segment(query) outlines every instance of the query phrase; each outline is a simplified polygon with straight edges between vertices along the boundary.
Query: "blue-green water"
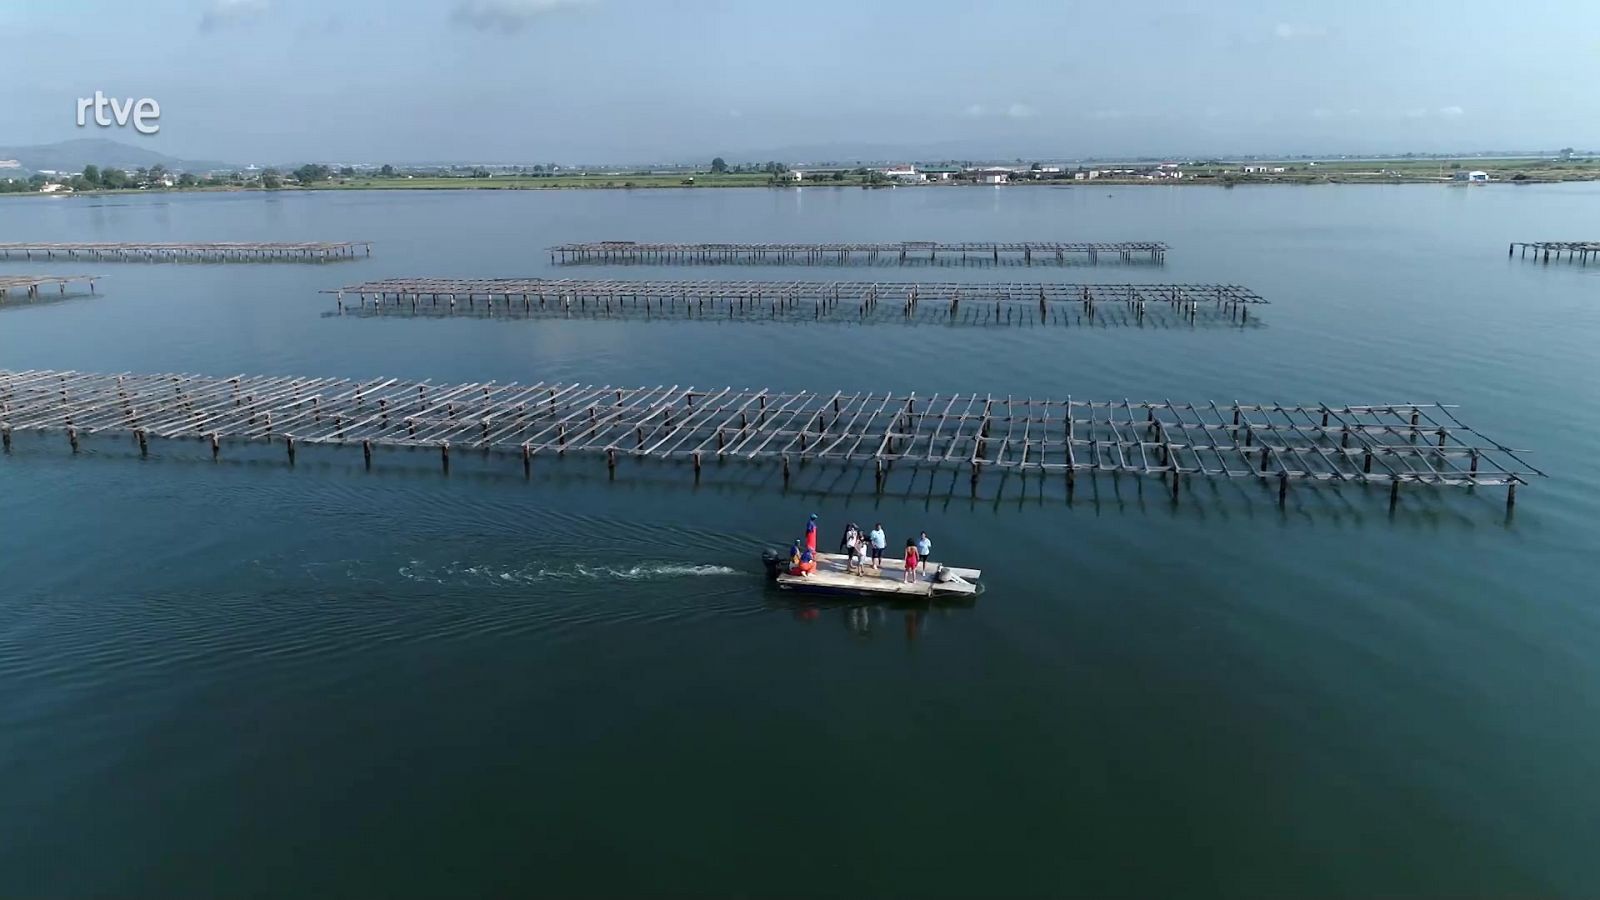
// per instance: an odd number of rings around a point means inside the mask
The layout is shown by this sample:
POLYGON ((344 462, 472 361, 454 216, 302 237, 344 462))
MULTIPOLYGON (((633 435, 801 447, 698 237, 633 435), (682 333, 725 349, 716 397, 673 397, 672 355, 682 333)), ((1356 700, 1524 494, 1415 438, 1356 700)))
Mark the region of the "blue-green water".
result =
POLYGON ((875 497, 870 473, 812 467, 785 492, 776 470, 713 468, 697 487, 685 468, 628 463, 613 483, 593 460, 542 464, 526 482, 517 460, 466 456, 445 476, 429 454, 380 453, 370 473, 355 452, 305 448, 292 471, 275 452, 156 444, 150 460, 104 440, 73 457, 60 440, 25 438, 0 463, 0 893, 21 896, 444 895, 1233 895, 1592 896, 1600 798, 1600 619, 1593 606, 1600 479, 1588 455, 1600 434, 1594 349, 1600 336, 1600 269, 1507 260, 1507 241, 1593 237, 1600 188, 1579 186, 1198 188, 243 194, 0 201, 0 240, 372 239, 372 258, 325 266, 0 263, 0 271, 103 273, 98 296, 0 308, 0 367, 594 382, 1308 403, 1439 401, 1546 470, 1507 518, 1503 492, 1408 491, 1392 516, 1382 489, 1296 488, 1280 510, 1271 486, 1198 483, 1174 506, 1158 482, 1102 478, 1067 502, 1058 485, 993 477, 973 499, 959 474, 918 472, 875 497), (332 317, 323 289, 374 276, 549 274, 548 243, 602 239, 1162 239, 1174 246, 1164 267, 871 269, 627 267, 622 276, 1238 282, 1272 299, 1256 329, 1085 329, 332 317), (925 611, 799 603, 765 589, 754 555, 819 512, 827 543, 847 517, 931 534, 942 557, 984 569, 988 590, 974 607, 925 611))

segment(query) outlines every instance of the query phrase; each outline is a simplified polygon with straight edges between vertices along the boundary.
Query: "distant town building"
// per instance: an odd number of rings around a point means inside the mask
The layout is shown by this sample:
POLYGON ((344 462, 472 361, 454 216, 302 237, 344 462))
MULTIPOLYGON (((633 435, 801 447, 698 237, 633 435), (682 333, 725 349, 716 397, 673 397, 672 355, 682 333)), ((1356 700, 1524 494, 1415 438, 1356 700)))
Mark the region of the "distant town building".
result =
POLYGON ((979 183, 996 185, 1007 184, 1012 173, 1010 169, 1000 168, 978 168, 969 170, 967 174, 979 183))
POLYGON ((916 169, 914 165, 905 165, 903 166, 891 166, 879 170, 883 175, 892 180, 907 182, 922 182, 927 180, 927 176, 916 169))
POLYGON ((920 170, 927 180, 938 181, 949 181, 960 174, 960 170, 952 167, 925 167, 920 170))

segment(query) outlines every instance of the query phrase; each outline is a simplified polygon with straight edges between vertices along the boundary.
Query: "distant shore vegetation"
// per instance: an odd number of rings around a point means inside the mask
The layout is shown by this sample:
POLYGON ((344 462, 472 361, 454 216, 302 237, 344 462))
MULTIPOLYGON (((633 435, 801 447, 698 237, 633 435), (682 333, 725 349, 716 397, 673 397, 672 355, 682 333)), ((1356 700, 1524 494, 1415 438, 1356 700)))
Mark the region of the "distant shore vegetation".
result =
POLYGON ((73 193, 186 190, 289 190, 614 189, 825 186, 869 188, 910 185, 992 184, 1090 185, 1105 184, 1237 185, 1246 184, 1549 182, 1600 180, 1600 157, 1579 156, 1568 147, 1548 157, 1494 158, 1411 156, 1374 159, 1228 161, 1218 159, 1177 162, 1150 161, 1078 164, 1015 161, 1007 164, 948 161, 940 163, 863 166, 796 166, 778 161, 731 163, 718 156, 705 166, 658 168, 577 168, 552 163, 523 166, 336 166, 309 163, 289 170, 270 168, 203 173, 171 172, 159 165, 131 170, 90 164, 77 174, 37 173, 23 177, 0 175, 0 193, 73 193))

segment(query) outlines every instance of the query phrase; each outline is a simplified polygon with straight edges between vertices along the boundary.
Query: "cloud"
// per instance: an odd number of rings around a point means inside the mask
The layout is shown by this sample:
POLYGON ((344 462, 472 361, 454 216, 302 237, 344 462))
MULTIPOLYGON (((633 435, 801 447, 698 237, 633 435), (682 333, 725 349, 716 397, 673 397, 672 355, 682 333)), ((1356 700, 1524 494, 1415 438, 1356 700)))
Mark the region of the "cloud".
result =
POLYGON ((1279 23, 1274 27, 1273 34, 1278 40, 1314 39, 1326 36, 1327 30, 1322 26, 1299 23, 1279 23))
POLYGON ((525 30, 537 20, 551 14, 591 5, 592 0, 461 0, 453 10, 451 18, 457 25, 481 31, 514 34, 525 30))
POLYGON ((269 12, 271 4, 269 0, 214 0, 203 13, 198 26, 202 32, 211 32, 231 26, 244 24, 269 12))
POLYGON ((1398 116, 1409 119, 1425 119, 1432 118, 1449 119, 1458 118, 1465 115, 1465 111, 1462 107, 1453 105, 1432 109, 1418 107, 1398 111, 1398 116))
POLYGON ((1037 110, 1032 106, 1019 102, 1013 102, 1007 105, 992 107, 976 103, 969 105, 962 110, 963 115, 970 118, 979 118, 989 116, 1003 116, 1015 119, 1031 118, 1037 115, 1037 110))

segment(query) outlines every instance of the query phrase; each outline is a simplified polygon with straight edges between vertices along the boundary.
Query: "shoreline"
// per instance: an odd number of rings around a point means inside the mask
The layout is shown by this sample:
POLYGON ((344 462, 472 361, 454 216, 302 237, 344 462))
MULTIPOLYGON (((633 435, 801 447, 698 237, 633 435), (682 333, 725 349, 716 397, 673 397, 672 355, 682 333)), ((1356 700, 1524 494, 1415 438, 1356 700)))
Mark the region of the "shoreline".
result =
POLYGON ((1599 173, 1593 177, 1509 180, 1482 182, 1413 178, 1240 179, 1229 183, 1214 178, 1168 179, 1021 180, 998 185, 962 183, 839 184, 822 181, 773 185, 741 183, 669 184, 555 184, 544 186, 523 184, 363 184, 298 185, 269 188, 254 186, 216 186, 50 192, 4 192, 0 197, 85 198, 148 195, 221 193, 255 193, 270 194, 351 191, 619 191, 764 189, 769 190, 821 189, 844 190, 1043 188, 1068 189, 1094 189, 1099 187, 1184 188, 1288 187, 1429 185, 1447 187, 1523 186, 1600 182, 1599 173))

